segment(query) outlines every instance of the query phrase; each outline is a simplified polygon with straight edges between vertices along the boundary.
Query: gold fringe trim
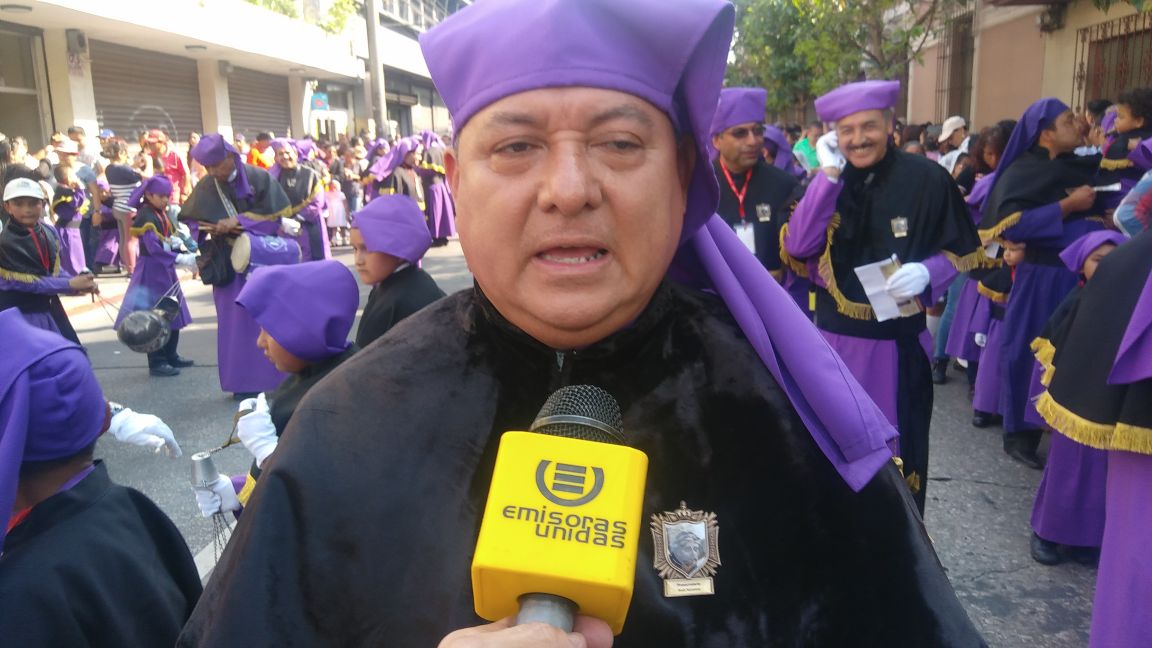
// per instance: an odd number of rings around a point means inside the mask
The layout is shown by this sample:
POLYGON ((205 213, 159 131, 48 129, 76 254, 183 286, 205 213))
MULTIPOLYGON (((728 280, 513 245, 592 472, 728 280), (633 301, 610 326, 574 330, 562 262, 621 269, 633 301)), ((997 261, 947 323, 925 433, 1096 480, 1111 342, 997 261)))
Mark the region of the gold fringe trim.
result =
POLYGON ((163 239, 164 237, 158 230, 158 229, 154 224, 149 222, 140 227, 129 228, 129 233, 133 236, 140 237, 146 232, 150 231, 159 238, 163 239))
POLYGON ((241 215, 251 220, 262 221, 272 221, 277 220, 283 217, 289 217, 294 215, 293 206, 289 204, 289 206, 271 214, 257 214, 253 212, 245 212, 241 215))
POLYGON ((1005 293, 994 291, 988 288, 983 283, 978 283, 977 290, 979 294, 998 304, 1003 304, 1007 303, 1009 295, 1005 293))
POLYGON ((1133 162, 1125 157, 1124 159, 1115 160, 1111 159, 1103 159, 1100 161, 1099 168, 1110 171, 1121 170, 1131 168, 1133 164, 1133 162))
POLYGON ((982 242, 986 245, 995 239, 998 239, 1003 232, 1012 227, 1018 224, 1022 217, 1023 211, 1019 211, 1009 215, 990 228, 982 230, 978 230, 978 234, 982 242))
POLYGON ((787 253, 784 243, 788 230, 789 224, 785 223, 780 229, 779 238, 779 248, 780 258, 783 264, 796 275, 803 278, 808 278, 808 269, 807 264, 787 253))
POLYGON ((1051 381, 1055 371, 1054 360, 1055 349, 1050 340, 1042 337, 1038 337, 1033 340, 1030 346, 1036 359, 1040 364, 1043 371, 1040 379, 1042 384, 1046 387, 1050 386, 1051 381))
POLYGON ((251 474, 247 474, 244 485, 236 497, 242 506, 247 506, 249 500, 256 485, 257 481, 251 474))
POLYGON ((834 214, 827 229, 827 240, 825 249, 818 262, 818 274, 825 283, 825 287, 836 303, 837 311, 849 318, 861 320, 875 320, 874 311, 870 305, 851 301, 839 289, 832 266, 831 251, 833 236, 841 223, 840 214, 834 214))
POLYGON ((298 204, 290 206, 291 211, 290 216, 295 216, 309 203, 313 201, 319 194, 322 190, 322 182, 318 181, 315 187, 308 197, 303 200, 298 204))
POLYGON ((959 256, 949 251, 945 250, 941 251, 957 271, 961 273, 980 268, 995 267, 988 265, 988 262, 994 260, 989 258, 982 247, 974 251, 963 256, 959 256))
POLYGON ((1111 449, 1116 426, 1103 424, 1091 421, 1077 415, 1058 403, 1051 395, 1049 391, 1044 391, 1035 403, 1037 411, 1053 429, 1073 440, 1091 447, 1104 450, 1111 449))
POLYGON ((1152 455, 1152 429, 1123 423, 1117 423, 1114 437, 1112 443, 1112 449, 1125 451, 1148 455, 1152 455))
POLYGON ((21 273, 0 268, 0 278, 7 280, 18 281, 18 282, 32 284, 45 277, 40 275, 36 275, 28 273, 21 273))
POLYGON ((430 163, 421 162, 420 167, 425 169, 430 170, 442 175, 446 175, 446 170, 443 166, 430 163))

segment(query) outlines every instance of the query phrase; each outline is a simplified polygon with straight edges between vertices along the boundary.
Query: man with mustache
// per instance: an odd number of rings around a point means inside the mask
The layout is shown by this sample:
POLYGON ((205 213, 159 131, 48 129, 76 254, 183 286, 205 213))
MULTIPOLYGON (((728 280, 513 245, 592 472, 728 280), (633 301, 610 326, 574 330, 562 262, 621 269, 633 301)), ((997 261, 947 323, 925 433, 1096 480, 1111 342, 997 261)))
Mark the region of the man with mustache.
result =
POLYGON ((958 273, 977 267, 986 258, 962 196, 947 171, 932 161, 897 150, 890 142, 893 133, 891 109, 899 98, 898 81, 867 81, 844 85, 816 100, 817 116, 835 126, 816 143, 822 172, 817 174, 784 230, 782 256, 791 269, 811 279, 816 287, 815 323, 900 434, 898 453, 902 458, 905 476, 923 515, 928 462, 928 438, 933 396, 929 355, 931 344, 924 313, 879 322, 854 269, 895 256, 902 266, 887 279, 886 290, 898 303, 918 298, 922 304, 932 304, 958 273))

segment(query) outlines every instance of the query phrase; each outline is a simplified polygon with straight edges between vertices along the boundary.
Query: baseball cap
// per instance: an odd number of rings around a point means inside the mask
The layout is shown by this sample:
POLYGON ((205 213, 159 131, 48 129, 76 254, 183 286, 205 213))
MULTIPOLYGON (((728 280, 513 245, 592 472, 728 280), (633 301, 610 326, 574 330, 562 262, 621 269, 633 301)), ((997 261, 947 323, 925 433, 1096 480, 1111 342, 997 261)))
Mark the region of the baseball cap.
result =
POLYGON ((15 178, 7 183, 4 188, 3 195, 3 201, 7 201, 22 197, 29 197, 47 200, 46 196, 43 189, 37 181, 26 178, 15 178))
POLYGON ((957 116, 953 116, 948 118, 943 122, 942 131, 939 138, 941 142, 948 139, 955 131, 966 127, 966 122, 963 117, 957 116))
POLYGON ((75 141, 66 138, 58 144, 55 144, 53 148, 56 153, 75 154, 79 154, 79 149, 77 144, 75 141))
POLYGON ((103 129, 99 132, 98 137, 104 139, 110 138, 116 136, 113 130, 107 129, 103 129))

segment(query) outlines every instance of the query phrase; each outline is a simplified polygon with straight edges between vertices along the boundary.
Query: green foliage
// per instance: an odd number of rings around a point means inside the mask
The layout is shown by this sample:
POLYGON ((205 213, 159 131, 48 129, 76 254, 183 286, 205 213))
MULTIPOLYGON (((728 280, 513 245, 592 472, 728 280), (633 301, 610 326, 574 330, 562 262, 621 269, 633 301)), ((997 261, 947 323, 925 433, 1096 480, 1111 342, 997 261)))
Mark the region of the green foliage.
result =
MULTIPOLYGON (((1145 11, 1145 0, 1092 0, 1095 7, 1103 11, 1107 11, 1112 7, 1119 4, 1127 4, 1133 6, 1139 11, 1145 11)), ((1152 9, 1152 5, 1150 5, 1148 9, 1152 9)))
POLYGON ((728 67, 727 84, 731 86, 747 85, 765 87, 769 92, 768 111, 775 114, 782 114, 796 106, 806 104, 813 98, 811 85, 812 67, 799 48, 799 42, 804 36, 804 26, 799 12, 790 0, 739 0, 737 4, 738 33, 734 45, 735 61, 728 67))
POLYGON ((335 0, 329 9, 327 16, 317 25, 329 34, 338 34, 343 32, 348 18, 359 11, 359 7, 356 0, 335 0))
POLYGON ((258 6, 291 18, 298 18, 299 16, 296 3, 291 0, 245 0, 250 4, 258 6))

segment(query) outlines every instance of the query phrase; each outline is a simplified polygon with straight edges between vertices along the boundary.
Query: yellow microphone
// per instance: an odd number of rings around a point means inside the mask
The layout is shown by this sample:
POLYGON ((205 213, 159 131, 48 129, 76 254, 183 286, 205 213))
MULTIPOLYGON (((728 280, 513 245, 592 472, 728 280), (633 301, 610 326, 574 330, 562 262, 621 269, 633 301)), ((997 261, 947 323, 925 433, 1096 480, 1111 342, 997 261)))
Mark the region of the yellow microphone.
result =
POLYGON ((604 620, 617 636, 622 630, 632 596, 648 459, 644 452, 625 446, 619 406, 613 397, 598 387, 584 385, 563 387, 550 396, 528 432, 512 431, 503 433, 471 570, 476 614, 491 621, 517 614, 517 625, 539 620, 571 633, 576 612, 604 620))

